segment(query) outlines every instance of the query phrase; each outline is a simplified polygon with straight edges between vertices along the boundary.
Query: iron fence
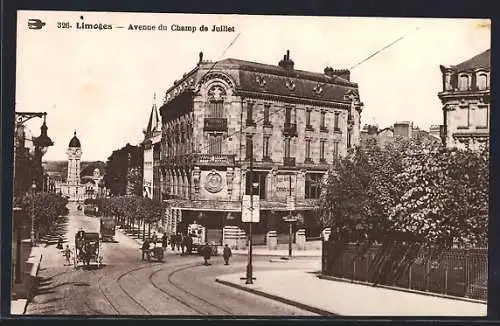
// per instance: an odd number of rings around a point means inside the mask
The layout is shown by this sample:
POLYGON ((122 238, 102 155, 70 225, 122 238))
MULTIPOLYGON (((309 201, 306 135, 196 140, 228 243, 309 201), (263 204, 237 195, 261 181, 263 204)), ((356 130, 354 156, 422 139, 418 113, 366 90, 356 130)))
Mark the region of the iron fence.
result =
POLYGON ((334 253, 332 247, 323 242, 322 268, 322 274, 350 280, 397 287, 427 292, 487 301, 488 255, 487 248, 459 249, 449 249, 434 257, 425 251, 419 251, 415 259, 406 264, 394 259, 395 256, 380 258, 381 246, 374 246, 360 254, 359 248, 355 245, 350 245, 340 253, 334 253))

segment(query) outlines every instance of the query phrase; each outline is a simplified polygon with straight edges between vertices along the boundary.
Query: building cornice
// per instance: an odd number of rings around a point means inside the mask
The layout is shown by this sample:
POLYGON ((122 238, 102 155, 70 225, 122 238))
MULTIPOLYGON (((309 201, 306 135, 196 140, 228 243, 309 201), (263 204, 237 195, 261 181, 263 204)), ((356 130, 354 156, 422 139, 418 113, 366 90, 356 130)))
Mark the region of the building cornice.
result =
POLYGON ((236 89, 236 95, 243 97, 249 97, 258 99, 262 99, 268 101, 273 101, 291 103, 300 104, 321 106, 326 107, 334 107, 340 109, 349 109, 351 104, 350 102, 344 101, 332 101, 316 99, 302 97, 290 96, 286 96, 278 94, 255 92, 238 89, 236 89))

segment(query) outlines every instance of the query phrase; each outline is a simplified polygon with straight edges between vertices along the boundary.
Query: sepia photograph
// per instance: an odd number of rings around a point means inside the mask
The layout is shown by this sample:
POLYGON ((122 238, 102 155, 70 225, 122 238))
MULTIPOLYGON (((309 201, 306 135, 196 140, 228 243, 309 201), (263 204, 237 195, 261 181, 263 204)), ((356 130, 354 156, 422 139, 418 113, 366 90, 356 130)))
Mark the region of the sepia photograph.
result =
POLYGON ((487 317, 488 259, 491 21, 484 19, 296 16, 53 11, 17 11, 12 241, 11 315, 44 317, 65 316, 222 316, 427 317, 487 317))

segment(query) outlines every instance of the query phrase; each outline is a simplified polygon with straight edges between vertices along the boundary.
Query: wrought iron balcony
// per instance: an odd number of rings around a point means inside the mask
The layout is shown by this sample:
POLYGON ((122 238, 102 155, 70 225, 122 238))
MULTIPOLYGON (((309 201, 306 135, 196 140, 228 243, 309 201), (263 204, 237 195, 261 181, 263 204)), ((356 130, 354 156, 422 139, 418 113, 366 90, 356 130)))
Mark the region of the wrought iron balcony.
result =
POLYGON ((227 119, 225 118, 205 118, 204 121, 204 131, 219 131, 224 132, 222 131, 227 131, 227 119))
POLYGON ((295 157, 284 157, 283 162, 284 162, 284 166, 286 166, 290 167, 295 166, 295 157))
POLYGON ((297 125, 295 124, 289 123, 285 123, 284 126, 283 133, 288 136, 297 136, 297 125))
POLYGON ((196 156, 195 163, 196 165, 211 166, 234 166, 234 155, 214 154, 199 154, 196 156))

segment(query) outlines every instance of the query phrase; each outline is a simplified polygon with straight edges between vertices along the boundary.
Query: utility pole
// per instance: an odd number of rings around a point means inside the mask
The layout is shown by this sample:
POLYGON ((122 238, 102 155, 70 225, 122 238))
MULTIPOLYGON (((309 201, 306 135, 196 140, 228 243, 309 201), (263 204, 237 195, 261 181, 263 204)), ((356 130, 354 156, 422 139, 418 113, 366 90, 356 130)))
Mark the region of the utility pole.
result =
POLYGON ((252 232, 253 216, 253 147, 251 151, 249 171, 250 187, 250 212, 249 235, 249 239, 248 260, 246 278, 246 284, 253 284, 253 268, 252 264, 253 246, 253 239, 252 241, 253 236, 252 232))

